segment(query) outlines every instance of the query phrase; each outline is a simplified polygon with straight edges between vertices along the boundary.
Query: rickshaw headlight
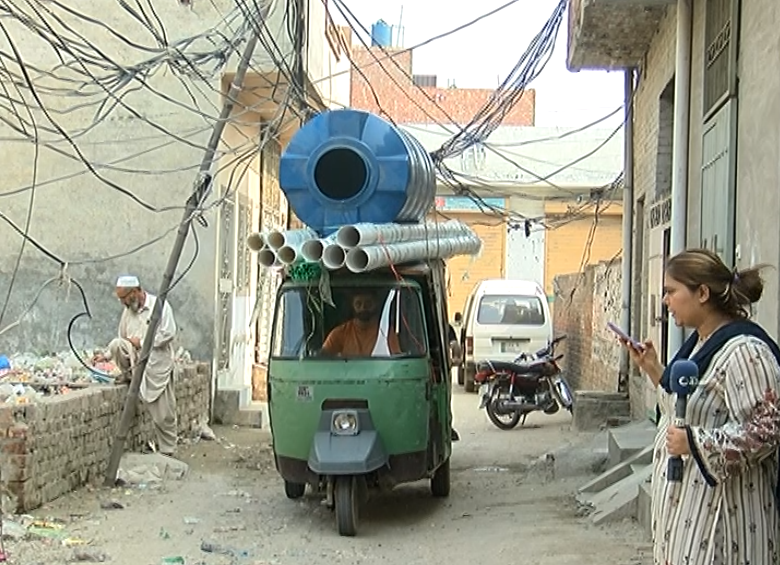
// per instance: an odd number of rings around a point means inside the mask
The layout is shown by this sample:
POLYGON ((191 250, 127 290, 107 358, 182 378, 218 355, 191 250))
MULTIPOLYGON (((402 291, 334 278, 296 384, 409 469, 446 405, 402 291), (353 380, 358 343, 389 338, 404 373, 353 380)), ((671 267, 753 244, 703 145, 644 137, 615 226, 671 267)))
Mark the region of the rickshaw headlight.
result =
POLYGON ((337 435, 355 435, 359 432, 358 425, 358 420, 357 413, 353 412, 335 412, 333 415, 331 428, 333 433, 337 435))

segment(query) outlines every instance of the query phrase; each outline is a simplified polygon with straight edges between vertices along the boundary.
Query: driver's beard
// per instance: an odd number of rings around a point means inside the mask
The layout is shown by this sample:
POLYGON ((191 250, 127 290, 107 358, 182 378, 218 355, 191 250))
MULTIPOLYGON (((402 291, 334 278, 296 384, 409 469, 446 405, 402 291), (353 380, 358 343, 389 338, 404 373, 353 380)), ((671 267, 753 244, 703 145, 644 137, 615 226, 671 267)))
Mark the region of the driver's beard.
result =
POLYGON ((138 313, 140 309, 140 301, 136 300, 133 300, 128 306, 129 309, 134 313, 138 313))
POLYGON ((370 321, 374 318, 375 313, 371 311, 360 311, 355 314, 355 317, 361 322, 366 323, 370 321))

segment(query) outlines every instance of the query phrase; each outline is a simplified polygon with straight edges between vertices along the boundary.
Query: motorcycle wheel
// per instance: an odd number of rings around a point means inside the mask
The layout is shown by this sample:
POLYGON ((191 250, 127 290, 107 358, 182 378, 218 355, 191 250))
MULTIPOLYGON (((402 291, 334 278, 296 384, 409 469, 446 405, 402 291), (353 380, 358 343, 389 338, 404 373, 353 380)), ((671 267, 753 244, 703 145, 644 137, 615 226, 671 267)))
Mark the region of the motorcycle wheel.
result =
POLYGON ((487 414, 491 422, 498 428, 506 431, 514 429, 519 423, 521 419, 521 415, 515 411, 508 420, 503 420, 500 418, 505 418, 505 415, 498 415, 495 411, 495 399, 491 399, 491 401, 487 404, 486 409, 487 414))

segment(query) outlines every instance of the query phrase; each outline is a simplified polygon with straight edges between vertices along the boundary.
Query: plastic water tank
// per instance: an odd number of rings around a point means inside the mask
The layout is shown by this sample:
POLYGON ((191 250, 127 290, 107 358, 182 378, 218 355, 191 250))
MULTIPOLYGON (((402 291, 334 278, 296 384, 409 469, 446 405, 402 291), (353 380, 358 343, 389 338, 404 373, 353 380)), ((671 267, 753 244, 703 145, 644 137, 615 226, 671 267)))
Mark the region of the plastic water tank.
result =
POLYGON ((429 155, 415 138, 376 115, 358 110, 346 109, 326 112, 311 120, 293 136, 280 161, 280 185, 295 213, 301 221, 321 235, 328 235, 344 225, 362 222, 385 223, 415 223, 423 220, 434 204, 436 188, 435 169, 429 155))
POLYGON ((383 20, 379 19, 376 23, 372 24, 371 33, 372 46, 392 47, 392 26, 388 24, 383 20))

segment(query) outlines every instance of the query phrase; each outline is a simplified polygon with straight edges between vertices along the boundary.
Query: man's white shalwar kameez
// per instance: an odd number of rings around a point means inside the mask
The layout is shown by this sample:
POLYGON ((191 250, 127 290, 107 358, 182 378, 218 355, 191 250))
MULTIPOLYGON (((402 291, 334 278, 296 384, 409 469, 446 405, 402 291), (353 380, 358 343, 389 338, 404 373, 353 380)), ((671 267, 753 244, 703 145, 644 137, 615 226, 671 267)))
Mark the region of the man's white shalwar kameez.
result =
MULTIPOLYGON (((170 455, 174 453, 177 442, 177 427, 176 404, 174 389, 174 357, 173 340, 177 331, 172 309, 166 300, 155 336, 139 391, 140 398, 146 405, 152 418, 155 428, 159 452, 170 455)), ((118 337, 110 343, 109 348, 111 357, 120 369, 129 377, 138 359, 138 353, 129 340, 133 337, 143 341, 157 298, 147 292, 145 302, 138 312, 126 307, 120 319, 118 337)))

